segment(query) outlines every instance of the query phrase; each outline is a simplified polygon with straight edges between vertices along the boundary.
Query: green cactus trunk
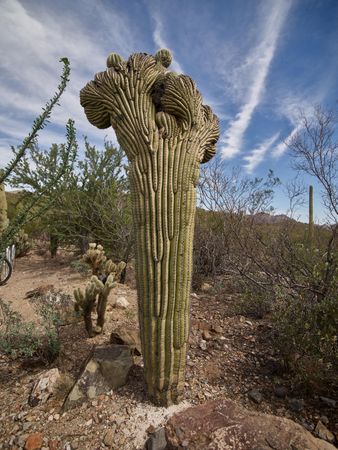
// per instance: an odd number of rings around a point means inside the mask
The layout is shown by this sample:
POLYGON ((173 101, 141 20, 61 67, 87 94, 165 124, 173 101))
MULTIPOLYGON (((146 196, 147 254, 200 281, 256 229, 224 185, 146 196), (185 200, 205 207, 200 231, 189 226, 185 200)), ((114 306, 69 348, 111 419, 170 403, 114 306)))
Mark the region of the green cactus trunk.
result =
POLYGON ((309 187, 309 220, 308 237, 309 245, 311 246, 313 242, 314 225, 313 210, 313 187, 311 184, 309 187))
POLYGON ((189 326, 190 289, 192 270, 193 235, 196 199, 195 186, 188 181, 191 175, 191 164, 187 161, 182 166, 177 178, 174 180, 174 167, 178 166, 180 157, 187 154, 183 144, 178 152, 177 147, 169 146, 169 141, 165 140, 159 144, 163 148, 152 157, 158 170, 154 174, 150 157, 147 163, 147 176, 144 182, 144 195, 137 187, 137 160, 131 164, 131 184, 133 201, 137 262, 136 267, 137 285, 139 300, 139 317, 145 377, 149 396, 157 404, 168 404, 179 401, 183 391, 189 326))
POLYGON ((4 184, 1 184, 0 187, 0 234, 2 234, 5 229, 6 229, 8 225, 7 208, 7 202, 4 184))
POLYGON ((90 82, 81 92, 81 103, 90 122, 100 128, 114 127, 119 143, 125 151, 130 163, 130 179, 133 207, 133 215, 136 240, 136 271, 140 330, 145 378, 149 397, 155 404, 166 405, 179 402, 183 395, 189 328, 189 313, 193 236, 196 199, 196 187, 198 180, 200 163, 208 161, 215 154, 215 144, 219 135, 218 120, 209 107, 202 105, 202 100, 193 80, 186 76, 165 71, 172 59, 168 50, 160 50, 154 57, 144 54, 132 54, 126 64, 119 55, 111 54, 107 59, 108 70, 96 75, 94 82, 90 82))

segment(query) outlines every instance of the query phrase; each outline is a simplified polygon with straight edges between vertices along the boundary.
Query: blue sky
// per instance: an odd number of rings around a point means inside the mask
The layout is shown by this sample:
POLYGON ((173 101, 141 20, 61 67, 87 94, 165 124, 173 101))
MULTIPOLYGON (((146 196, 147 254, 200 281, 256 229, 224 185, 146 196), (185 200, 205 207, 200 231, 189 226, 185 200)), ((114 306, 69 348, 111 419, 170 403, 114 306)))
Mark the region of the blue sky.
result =
MULTIPOLYGON (((79 90, 98 72, 104 70, 107 55, 114 50, 127 59, 130 53, 141 51, 154 54, 158 48, 165 47, 171 49, 175 59, 170 69, 190 75, 197 83, 206 103, 210 105, 221 120, 221 138, 217 149, 230 168, 236 166, 255 176, 264 176, 270 168, 285 182, 294 176, 283 140, 298 128, 297 115, 299 107, 308 112, 313 104, 320 103, 332 108, 338 100, 338 0, 173 0, 169 1, 135 0, 0 0, 0 166, 10 158, 10 145, 17 145, 28 132, 32 122, 56 87, 61 67, 58 58, 66 56, 71 60, 71 81, 59 107, 54 111, 50 125, 40 133, 40 144, 47 147, 53 142, 64 142, 64 125, 70 116, 75 120, 80 142, 83 135, 87 135, 90 141, 100 147, 105 137, 115 140, 113 130, 97 130, 88 123, 79 104, 79 90)), ((281 190, 277 192, 275 204, 277 211, 285 211, 287 206, 281 190)), ((319 205, 317 185, 317 219, 321 220, 323 216, 319 205)), ((304 209, 301 218, 306 219, 304 209)))

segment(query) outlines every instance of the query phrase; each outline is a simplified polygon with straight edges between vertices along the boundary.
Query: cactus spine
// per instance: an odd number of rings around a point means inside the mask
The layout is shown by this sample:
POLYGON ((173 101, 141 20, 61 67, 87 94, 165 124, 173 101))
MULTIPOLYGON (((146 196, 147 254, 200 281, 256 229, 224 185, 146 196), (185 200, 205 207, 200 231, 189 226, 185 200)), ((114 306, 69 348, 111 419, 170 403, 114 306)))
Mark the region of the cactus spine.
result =
POLYGON ((94 81, 88 83, 81 91, 80 100, 89 121, 99 128, 114 127, 119 142, 130 162, 130 178, 136 246, 136 273, 138 294, 139 316, 145 379, 149 397, 155 404, 166 405, 180 401, 184 389, 186 356, 189 330, 189 309, 192 266, 192 252, 196 197, 196 186, 198 181, 200 164, 209 160, 215 154, 215 145, 219 136, 219 122, 209 107, 204 105, 194 82, 190 77, 166 71, 171 62, 171 56, 168 50, 159 50, 154 57, 143 53, 131 55, 127 62, 113 52, 107 59, 107 70, 96 75, 94 81))
POLYGON ((308 238, 310 246, 312 245, 313 241, 314 226, 313 209, 313 187, 311 184, 309 187, 309 221, 308 238))
POLYGON ((6 229, 8 225, 7 208, 7 202, 6 197, 4 184, 1 184, 0 187, 0 234, 2 234, 5 229, 6 229))

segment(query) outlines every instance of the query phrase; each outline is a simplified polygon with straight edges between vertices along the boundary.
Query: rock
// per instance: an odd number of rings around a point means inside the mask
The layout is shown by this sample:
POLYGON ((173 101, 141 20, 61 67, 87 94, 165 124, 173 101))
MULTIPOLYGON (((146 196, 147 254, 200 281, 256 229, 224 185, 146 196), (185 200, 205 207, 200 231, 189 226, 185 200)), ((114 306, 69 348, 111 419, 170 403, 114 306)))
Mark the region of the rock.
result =
POLYGON ((64 411, 88 401, 92 401, 101 395, 111 390, 124 385, 126 381, 129 371, 133 364, 133 359, 131 353, 131 349, 129 346, 112 344, 107 346, 100 346, 95 348, 89 357, 82 372, 65 400, 62 410, 64 411))
POLYGON ((327 406, 330 407, 335 408, 337 403, 335 400, 334 400, 326 397, 320 396, 322 397, 319 397, 322 403, 323 403, 327 406))
POLYGON ((201 291, 203 292, 207 292, 211 290, 212 289, 212 285, 209 284, 205 282, 203 283, 202 283, 201 287, 201 291))
POLYGON ((118 297, 115 302, 114 305, 115 308, 126 309, 129 307, 129 303, 127 299, 124 297, 118 297))
POLYGON ((222 334, 223 330, 220 326, 216 325, 212 325, 211 327, 211 331, 216 333, 218 334, 222 334))
POLYGON ((168 449, 175 449, 184 448, 183 444, 190 450, 213 449, 221 450, 225 449, 248 450, 302 450, 335 450, 332 445, 315 437, 301 426, 288 419, 248 410, 228 399, 212 400, 204 404, 191 407, 180 412, 171 417, 165 426, 168 449))
POLYGON ((146 442, 145 447, 146 450, 165 450, 167 447, 167 442, 166 438, 165 429, 164 428, 160 428, 160 429, 156 431, 150 436, 146 442))
POLYGON ((202 339, 199 345, 200 349, 204 351, 207 350, 207 345, 206 341, 202 339))
POLYGON ((281 398, 286 398, 286 397, 288 393, 288 389, 286 387, 282 386, 276 386, 274 389, 274 393, 276 397, 281 398))
POLYGON ((256 390, 257 389, 253 389, 249 391, 248 394, 249 399, 258 404, 262 403, 263 397, 260 391, 256 390))
POLYGON ((33 407, 41 403, 45 403, 54 393, 59 380, 61 376, 57 368, 53 368, 43 373, 34 385, 31 392, 28 400, 28 404, 33 407))
POLYGON ((302 399, 290 398, 289 400, 288 398, 288 403, 291 410, 295 412, 300 412, 303 410, 304 406, 304 400, 302 399))
POLYGON ((316 435, 321 439, 323 439, 329 442, 334 443, 335 439, 334 434, 329 431, 323 423, 319 420, 314 430, 316 435))
POLYGON ((26 440, 24 448, 26 450, 38 450, 42 447, 43 443, 43 437, 41 433, 40 432, 36 432, 28 436, 28 437, 26 440))
POLYGON ((49 440, 48 442, 48 446, 49 450, 58 450, 59 448, 59 441, 54 439, 53 440, 49 440))
POLYGON ((210 339, 212 338, 208 330, 203 330, 202 335, 203 339, 206 341, 212 340, 210 339))
POLYGON ((112 447, 114 443, 115 439, 115 432, 111 429, 105 433, 103 441, 106 446, 108 447, 112 447))
POLYGON ((329 424, 329 420, 327 416, 322 415, 319 420, 326 426, 329 424))
POLYGON ((131 347, 133 351, 133 353, 137 355, 141 355, 141 342, 139 333, 138 329, 125 328, 121 326, 111 333, 110 342, 111 344, 127 345, 131 347))

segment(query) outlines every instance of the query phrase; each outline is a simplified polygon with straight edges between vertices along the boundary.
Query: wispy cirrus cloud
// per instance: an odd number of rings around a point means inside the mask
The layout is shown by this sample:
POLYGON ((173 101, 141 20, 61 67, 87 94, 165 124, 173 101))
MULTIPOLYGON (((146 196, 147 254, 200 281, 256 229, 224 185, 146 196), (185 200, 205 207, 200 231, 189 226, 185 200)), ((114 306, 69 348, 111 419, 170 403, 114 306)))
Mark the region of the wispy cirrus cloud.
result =
POLYGON ((247 173, 252 173, 256 168, 264 159, 267 153, 272 147, 279 137, 280 133, 275 133, 275 134, 261 143, 255 148, 247 155, 242 158, 246 163, 244 167, 247 173))
POLYGON ((231 121, 227 130, 224 134, 221 140, 221 152, 223 159, 231 158, 241 151, 244 135, 250 124, 254 111, 261 102, 264 92, 266 82, 271 64, 277 48, 278 41, 282 28, 291 6, 291 1, 287 0, 282 0, 273 3, 273 7, 270 13, 264 20, 262 27, 262 35, 258 45, 251 49, 244 64, 245 72, 248 76, 246 82, 249 86, 246 97, 246 101, 242 106, 235 118, 231 121))
POLYGON ((178 73, 185 73, 180 63, 175 59, 175 55, 173 49, 169 46, 164 37, 163 24, 160 15, 156 12, 153 11, 151 14, 154 24, 154 29, 152 34, 154 42, 159 49, 164 48, 169 49, 173 57, 170 69, 178 73))
MULTIPOLYGON (((62 0, 56 4, 34 3, 15 0, 4 0, 1 4, 0 27, 0 39, 2 44, 0 51, 0 95, 1 99, 0 112, 0 165, 7 164, 11 153, 6 149, 13 145, 18 145, 30 130, 34 118, 40 113, 43 106, 53 94, 59 81, 59 76, 62 66, 59 61, 60 57, 68 56, 71 64, 70 81, 61 99, 61 106, 55 107, 52 114, 51 124, 41 132, 39 139, 41 145, 49 146, 52 142, 64 142, 65 138, 64 126, 69 118, 74 118, 79 137, 86 134, 93 143, 102 143, 108 131, 96 129, 88 122, 79 101, 79 90, 100 70, 105 70, 105 59, 111 50, 116 51, 125 56, 132 52, 135 42, 128 19, 113 8, 105 9, 100 7, 100 1, 93 3, 85 0, 81 3, 82 15, 75 14, 76 6, 68 5, 62 8, 62 0), (108 29, 113 48, 110 48, 110 41, 102 39, 102 34, 108 29), (101 27, 92 26, 89 34, 88 29, 88 20, 100 23, 101 27)), ((108 135, 115 141, 115 135, 112 129, 108 135)))

